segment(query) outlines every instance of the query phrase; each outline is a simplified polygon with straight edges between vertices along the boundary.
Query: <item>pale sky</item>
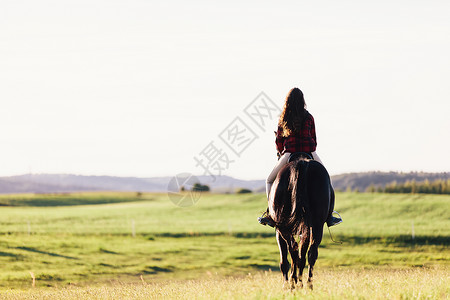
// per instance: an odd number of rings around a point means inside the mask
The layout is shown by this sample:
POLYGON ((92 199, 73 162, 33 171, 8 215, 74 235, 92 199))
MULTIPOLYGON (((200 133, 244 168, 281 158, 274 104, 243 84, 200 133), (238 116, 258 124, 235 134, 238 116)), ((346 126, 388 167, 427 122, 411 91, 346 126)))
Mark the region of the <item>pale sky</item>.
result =
POLYGON ((296 86, 303 90, 309 110, 315 118, 318 142, 317 150, 330 174, 364 171, 401 171, 450 172, 450 0, 371 1, 205 1, 134 1, 91 0, 87 1, 4 1, 0 1, 0 99, 2 107, 0 145, 0 177, 28 173, 68 173, 92 175, 138 176, 142 177, 169 176, 185 172, 201 175, 203 171, 195 161, 211 142, 232 161, 221 173, 243 179, 265 179, 276 162, 273 131, 277 128, 275 118, 262 129, 247 119, 243 111, 262 91, 281 108, 289 89, 296 86), (258 136, 238 157, 218 137, 237 116, 258 136))

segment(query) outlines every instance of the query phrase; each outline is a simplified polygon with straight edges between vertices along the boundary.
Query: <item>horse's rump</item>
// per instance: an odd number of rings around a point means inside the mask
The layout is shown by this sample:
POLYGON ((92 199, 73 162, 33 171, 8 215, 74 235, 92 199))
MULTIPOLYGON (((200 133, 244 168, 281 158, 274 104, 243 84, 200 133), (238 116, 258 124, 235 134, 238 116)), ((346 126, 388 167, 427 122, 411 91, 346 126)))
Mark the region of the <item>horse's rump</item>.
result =
POLYGON ((274 221, 277 228, 297 234, 302 224, 312 226, 311 222, 323 224, 329 213, 331 189, 331 185, 328 173, 324 167, 319 163, 315 161, 306 159, 299 159, 288 163, 285 167, 280 170, 274 183, 273 191, 270 195, 269 204, 269 215, 274 221))

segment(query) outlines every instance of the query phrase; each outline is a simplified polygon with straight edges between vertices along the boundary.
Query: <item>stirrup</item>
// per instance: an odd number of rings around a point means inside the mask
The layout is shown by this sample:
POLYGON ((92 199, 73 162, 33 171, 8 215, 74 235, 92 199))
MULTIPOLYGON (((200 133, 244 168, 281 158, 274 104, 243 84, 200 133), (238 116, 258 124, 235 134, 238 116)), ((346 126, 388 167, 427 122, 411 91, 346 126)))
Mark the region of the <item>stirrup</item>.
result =
POLYGON ((270 217, 258 217, 257 219, 259 223, 263 225, 267 225, 271 227, 275 227, 275 223, 273 221, 270 217))
POLYGON ((343 220, 339 213, 337 211, 333 211, 331 215, 331 219, 330 221, 332 222, 327 222, 327 226, 329 227, 337 225, 343 222, 343 220), (340 217, 338 218, 333 216, 334 213, 335 215, 335 213, 340 217))
POLYGON ((342 223, 342 217, 341 216, 337 211, 333 211, 332 214, 334 214, 334 213, 338 215, 341 220, 342 223))

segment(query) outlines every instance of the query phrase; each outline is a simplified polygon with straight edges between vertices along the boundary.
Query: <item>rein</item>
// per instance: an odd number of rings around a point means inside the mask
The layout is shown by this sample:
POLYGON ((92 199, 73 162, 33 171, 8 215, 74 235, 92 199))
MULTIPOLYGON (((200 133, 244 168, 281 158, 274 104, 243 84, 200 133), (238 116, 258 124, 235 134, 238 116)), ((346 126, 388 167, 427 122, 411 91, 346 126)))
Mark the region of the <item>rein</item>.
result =
POLYGON ((328 226, 327 226, 330 236, 330 237, 332 241, 333 242, 337 244, 343 244, 343 242, 341 241, 336 241, 334 240, 331 232, 328 226))

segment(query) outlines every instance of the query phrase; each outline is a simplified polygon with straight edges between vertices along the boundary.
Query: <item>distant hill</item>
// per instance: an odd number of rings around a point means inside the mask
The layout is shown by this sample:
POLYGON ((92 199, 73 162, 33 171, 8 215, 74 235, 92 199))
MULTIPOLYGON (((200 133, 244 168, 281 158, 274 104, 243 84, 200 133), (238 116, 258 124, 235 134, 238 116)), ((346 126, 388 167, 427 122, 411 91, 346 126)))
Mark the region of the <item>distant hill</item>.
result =
MULTIPOLYGON (((149 178, 127 177, 103 176, 88 176, 68 174, 27 174, 23 175, 6 177, 0 177, 0 193, 58 193, 69 192, 92 191, 129 191, 152 192, 167 192, 169 183, 173 177, 155 177, 149 178)), ((210 176, 196 176, 200 183, 210 185, 212 192, 233 192, 237 189, 242 188, 252 189, 253 191, 260 190, 265 186, 264 180, 242 180, 227 176, 217 176, 214 178, 210 176)))
MULTIPOLYGON (((166 192, 169 182, 174 177, 155 177, 149 178, 127 177, 103 176, 88 176, 68 174, 26 174, 24 175, 5 177, 0 177, 0 193, 4 194, 11 193, 54 193, 88 191, 129 191, 152 192, 166 192)), ((363 191, 372 184, 376 187, 382 187, 394 181, 400 184, 410 180, 414 180, 418 182, 426 180, 433 181, 439 179, 450 179, 450 173, 419 173, 415 172, 409 173, 383 172, 367 172, 365 173, 351 173, 332 176, 332 182, 335 189, 343 191, 349 189, 363 191)), ((255 192, 265 192, 265 180, 244 180, 238 179, 228 176, 217 176, 213 178, 210 176, 197 176, 200 183, 208 185, 213 192, 233 192, 241 188, 249 189, 255 192)))
POLYGON ((348 190, 364 192, 371 184, 377 188, 384 188, 386 185, 395 181, 398 184, 402 184, 408 181, 414 180, 417 182, 422 182, 426 180, 431 182, 440 179, 446 180, 450 179, 450 173, 446 172, 442 173, 435 173, 413 172, 408 173, 390 172, 366 172, 362 173, 350 173, 332 176, 332 182, 334 189, 343 191, 348 190))
POLYGON ((97 176, 88 176, 65 174, 27 174, 18 176, 4 177, 0 177, 0 193, 47 193, 66 192, 89 191, 154 191, 163 190, 162 185, 154 184, 141 178, 129 177, 97 176))

